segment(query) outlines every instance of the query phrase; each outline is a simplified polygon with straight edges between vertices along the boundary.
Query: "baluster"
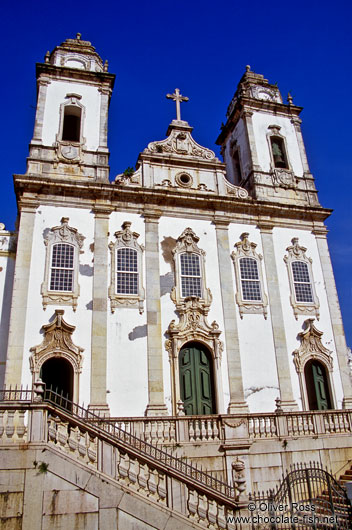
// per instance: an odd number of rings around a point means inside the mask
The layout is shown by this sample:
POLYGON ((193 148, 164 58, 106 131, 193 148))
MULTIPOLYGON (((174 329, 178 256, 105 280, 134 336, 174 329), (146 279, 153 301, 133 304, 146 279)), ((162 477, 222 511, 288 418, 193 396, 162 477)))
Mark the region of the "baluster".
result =
POLYGON ((78 447, 79 441, 79 428, 77 427, 73 428, 71 428, 70 433, 68 440, 68 445, 71 451, 76 451, 78 447))
POLYGON ((226 529, 227 527, 226 517, 225 512, 225 508, 223 505, 219 505, 219 503, 217 506, 218 510, 217 521, 219 528, 226 529))
POLYGON ((16 434, 18 439, 21 440, 24 436, 27 430, 24 421, 26 411, 24 410, 18 410, 17 413, 17 419, 16 434))
POLYGON ((250 437, 255 435, 254 430, 254 418, 250 417, 248 423, 248 429, 249 437, 250 437))
POLYGON ((176 442, 176 426, 175 421, 171 421, 173 422, 170 422, 170 442, 176 442))
POLYGON ((188 503, 189 518, 192 519, 197 519, 198 496, 197 492, 194 490, 188 490, 188 500, 187 505, 188 503))
POLYGON ((0 440, 3 436, 4 432, 4 418, 5 412, 1 410, 0 413, 0 440))
POLYGON ((207 495, 199 495, 198 512, 199 518, 205 520, 203 519, 207 519, 208 504, 208 500, 206 496, 207 495))
POLYGON ((148 496, 150 496, 155 497, 157 493, 157 474, 156 470, 150 469, 149 477, 148 482, 148 489, 149 491, 148 496))
POLYGON ((48 424, 48 440, 53 442, 55 443, 56 442, 57 430, 57 424, 54 418, 53 417, 49 417, 48 424))
POLYGON ((128 472, 128 477, 133 486, 134 485, 135 485, 137 481, 137 472, 138 474, 137 467, 137 461, 134 459, 130 459, 130 464, 128 472))
POLYGON ((212 529, 210 530, 214 530, 216 529, 217 515, 217 508, 216 501, 212 499, 208 499, 208 518, 209 524, 208 528, 212 529))
POLYGON ((78 431, 77 437, 78 443, 78 451, 79 455, 83 458, 86 456, 87 452, 86 435, 79 430, 78 431))
POLYGON ((156 424, 156 444, 162 444, 164 440, 164 434, 163 429, 164 431, 164 426, 163 421, 157 421, 156 424))
POLYGON ((219 435, 218 420, 214 419, 213 422, 213 434, 214 440, 219 440, 219 435))
POLYGON ((155 440, 157 436, 156 433, 157 425, 155 421, 151 422, 149 423, 151 423, 150 438, 151 443, 153 443, 155 440))
POLYGON ((200 436, 202 440, 208 439, 207 438, 206 421, 207 420, 201 420, 200 423, 200 436))
POLYGON ((63 448, 66 447, 68 438, 68 424, 63 422, 59 421, 57 427, 57 440, 58 442, 63 448))
POLYGON ((89 463, 94 464, 96 463, 97 459, 97 439, 96 437, 94 438, 89 437, 89 445, 87 451, 88 456, 89 460, 89 463))
POLYGON ((14 434, 15 429, 14 422, 14 417, 15 411, 13 410, 8 410, 7 413, 7 419, 6 426, 5 430, 7 438, 12 438, 14 434))
POLYGON ((189 441, 194 441, 195 439, 195 434, 193 422, 194 421, 190 420, 188 421, 189 429, 189 441))
POLYGON ((138 490, 142 490, 146 489, 148 483, 149 473, 147 464, 139 464, 139 471, 137 479, 138 479, 138 483, 139 487, 138 490))
POLYGON ((151 425, 150 421, 148 421, 144 423, 144 437, 145 441, 149 442, 151 438, 151 425))
POLYGON ((120 461, 118 465, 118 470, 119 476, 123 479, 121 480, 127 481, 126 479, 128 478, 129 462, 129 458, 126 452, 123 456, 121 453, 120 457, 120 461))
POLYGON ((199 420, 197 419, 194 421, 195 425, 195 440, 198 441, 200 440, 200 435, 199 420))
POLYGON ((158 502, 166 503, 167 490, 166 485, 166 475, 162 473, 159 473, 158 493, 160 498, 159 497, 158 502))

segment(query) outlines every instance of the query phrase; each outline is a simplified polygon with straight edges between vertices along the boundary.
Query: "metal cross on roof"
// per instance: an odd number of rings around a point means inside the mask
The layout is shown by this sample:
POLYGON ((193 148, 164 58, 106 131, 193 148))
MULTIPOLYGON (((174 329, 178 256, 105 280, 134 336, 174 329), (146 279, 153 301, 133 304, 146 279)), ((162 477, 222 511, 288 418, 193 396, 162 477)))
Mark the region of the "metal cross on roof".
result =
POLYGON ((167 94, 166 97, 175 101, 176 103, 176 118, 179 122, 181 119, 180 102, 187 101, 190 99, 187 97, 185 97, 180 94, 180 91, 177 87, 174 94, 167 94))

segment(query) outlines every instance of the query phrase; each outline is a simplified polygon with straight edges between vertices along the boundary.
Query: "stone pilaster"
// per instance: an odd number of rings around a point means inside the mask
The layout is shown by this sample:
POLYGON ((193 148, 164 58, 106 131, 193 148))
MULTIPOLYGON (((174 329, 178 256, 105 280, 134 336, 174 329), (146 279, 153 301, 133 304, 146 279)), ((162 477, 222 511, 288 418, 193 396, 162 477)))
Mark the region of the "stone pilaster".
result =
POLYGON ((291 123, 292 123, 295 129, 296 136, 299 148, 300 155, 302 163, 304 174, 308 173, 309 175, 310 171, 310 170, 307 157, 305 148, 302 134, 300 125, 302 121, 299 117, 295 117, 291 119, 291 123))
POLYGON ((244 398, 239 339, 236 315, 236 308, 233 295, 234 292, 232 268, 228 235, 228 226, 229 222, 221 219, 215 219, 214 222, 216 229, 217 246, 221 292, 224 322, 224 328, 227 356, 230 397, 227 413, 231 414, 249 410, 244 398))
POLYGON ((261 222, 259 226, 261 234, 267 282, 270 311, 277 369, 281 403, 283 411, 297 410, 298 408, 293 396, 292 384, 290 371, 288 349, 286 339, 284 324, 283 312, 280 295, 279 284, 274 247, 272 229, 273 227, 271 223, 267 223, 261 222))
POLYGON ((100 121, 99 142, 99 148, 107 148, 108 121, 108 115, 109 101, 111 93, 111 90, 107 88, 102 88, 99 90, 101 94, 100 117, 100 121))
POLYGON ((252 119, 253 111, 243 110, 241 116, 243 120, 247 138, 250 160, 250 166, 253 171, 259 170, 261 169, 259 165, 257 152, 254 132, 252 119))
POLYGON ((327 238, 327 230, 324 228, 312 231, 316 238, 319 255, 322 268, 328 303, 338 362, 344 396, 343 403, 343 408, 352 408, 352 389, 349 374, 348 357, 347 348, 342 319, 333 270, 328 247, 327 238))
POLYGON ((10 322, 5 377, 5 386, 21 386, 22 370, 24 351, 26 320, 28 307, 31 305, 28 302, 29 280, 35 219, 37 204, 19 204, 20 212, 20 221, 14 277, 10 322))
POLYGON ((95 207, 94 259, 93 292, 93 306, 91 340, 91 395, 89 408, 103 415, 109 415, 109 408, 106 400, 107 396, 106 392, 107 388, 107 322, 108 300, 108 245, 109 217, 111 210, 103 206, 95 207))
POLYGON ((31 144, 42 144, 42 137, 43 119, 44 115, 45 105, 47 94, 47 87, 51 82, 47 79, 43 79, 43 78, 38 81, 38 91, 37 108, 35 122, 33 137, 31 144))
POLYGON ((148 370, 148 404, 145 413, 146 416, 162 415, 167 415, 167 409, 164 399, 163 368, 163 356, 162 358, 163 346, 161 320, 160 287, 159 244, 158 224, 160 215, 155 212, 145 212, 145 254, 146 276, 146 302, 147 324, 147 348, 148 370))

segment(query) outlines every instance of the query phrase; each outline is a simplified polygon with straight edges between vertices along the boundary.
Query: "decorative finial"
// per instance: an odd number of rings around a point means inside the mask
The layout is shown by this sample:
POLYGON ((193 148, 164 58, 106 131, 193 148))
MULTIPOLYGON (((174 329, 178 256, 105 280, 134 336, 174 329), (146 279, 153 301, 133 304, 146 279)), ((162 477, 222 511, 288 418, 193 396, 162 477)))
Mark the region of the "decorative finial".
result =
POLYGON ((250 72, 251 70, 251 66, 250 65, 246 65, 246 72, 250 72))
POLYGON ((81 39, 81 33, 77 33, 76 35, 76 39, 79 40, 81 39))
POLYGON ((293 99, 291 94, 289 92, 287 96, 287 101, 289 105, 292 105, 293 103, 293 99))
POLYGON ((180 94, 180 91, 177 87, 174 94, 167 94, 166 97, 175 101, 176 101, 176 119, 177 121, 181 121, 180 102, 186 101, 190 101, 188 97, 185 97, 180 94))
POLYGON ((106 72, 108 71, 108 62, 109 61, 105 60, 103 68, 103 71, 106 72))
POLYGON ((50 56, 50 52, 48 50, 45 55, 45 63, 49 63, 50 56))

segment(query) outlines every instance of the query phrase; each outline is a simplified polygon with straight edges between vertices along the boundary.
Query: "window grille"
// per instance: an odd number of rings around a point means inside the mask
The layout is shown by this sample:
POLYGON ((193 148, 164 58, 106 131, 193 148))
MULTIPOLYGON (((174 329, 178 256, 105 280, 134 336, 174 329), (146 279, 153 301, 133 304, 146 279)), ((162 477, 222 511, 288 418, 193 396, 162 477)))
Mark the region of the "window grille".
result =
POLYGON ((70 245, 62 243, 53 245, 52 250, 51 272, 50 283, 50 291, 64 291, 73 292, 74 264, 74 247, 70 245))
POLYGON ((243 300, 248 301, 262 301, 261 292, 260 281, 257 262, 255 259, 249 258, 241 258, 239 261, 240 266, 240 270, 242 290, 243 300))
POLYGON ((292 269, 296 301, 298 302, 311 303, 314 301, 313 298, 312 288, 307 264, 301 261, 293 261, 291 265, 292 269))
POLYGON ((138 295, 138 270, 137 251, 130 248, 119 248, 117 251, 117 273, 116 290, 117 294, 127 294, 138 295))
POLYGON ((181 275, 181 297, 195 296, 201 298, 202 298, 202 286, 201 281, 200 260, 198 255, 193 253, 184 253, 180 255, 181 275))

